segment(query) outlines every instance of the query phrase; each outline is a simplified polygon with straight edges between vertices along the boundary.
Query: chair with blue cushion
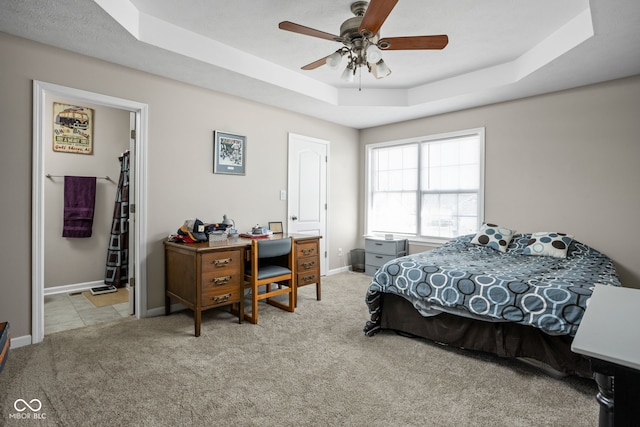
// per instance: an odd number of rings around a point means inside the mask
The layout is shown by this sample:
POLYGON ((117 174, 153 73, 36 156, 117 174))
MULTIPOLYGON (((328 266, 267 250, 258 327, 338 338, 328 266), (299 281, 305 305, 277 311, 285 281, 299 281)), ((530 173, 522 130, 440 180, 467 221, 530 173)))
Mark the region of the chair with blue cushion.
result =
POLYGON ((258 300, 264 300, 271 305, 290 312, 294 312, 295 304, 295 285, 293 239, 289 238, 262 240, 253 240, 251 247, 251 263, 245 270, 245 289, 251 289, 251 314, 244 313, 244 303, 242 317, 254 324, 258 324, 258 300), (288 294, 288 304, 272 299, 273 296, 288 294), (273 283, 279 285, 272 290, 273 283), (261 287, 265 287, 261 294, 261 287))

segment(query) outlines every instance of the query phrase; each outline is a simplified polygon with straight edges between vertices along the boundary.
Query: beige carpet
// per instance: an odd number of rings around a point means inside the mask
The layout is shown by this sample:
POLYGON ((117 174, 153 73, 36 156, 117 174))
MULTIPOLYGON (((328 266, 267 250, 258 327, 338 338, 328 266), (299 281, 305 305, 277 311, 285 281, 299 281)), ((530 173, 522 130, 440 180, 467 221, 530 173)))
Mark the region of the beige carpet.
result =
POLYGON ((555 379, 517 361, 500 359, 489 355, 447 348, 422 340, 406 338, 387 332, 368 338, 361 332, 368 315, 363 298, 370 278, 358 273, 344 273, 324 279, 321 302, 316 302, 314 286, 300 288, 297 312, 291 314, 260 303, 260 325, 240 324, 227 311, 217 310, 204 313, 201 338, 193 337, 193 317, 188 311, 142 320, 130 319, 48 335, 41 344, 12 350, 0 380, 0 425, 81 426, 597 426, 598 408, 594 381, 577 378, 555 379), (40 421, 15 419, 17 399, 41 401, 40 421))
POLYGON ((117 292, 112 292, 104 294, 94 295, 89 291, 82 292, 82 295, 86 297, 95 307, 102 307, 117 304, 128 302, 129 297, 128 288, 118 288, 117 292))

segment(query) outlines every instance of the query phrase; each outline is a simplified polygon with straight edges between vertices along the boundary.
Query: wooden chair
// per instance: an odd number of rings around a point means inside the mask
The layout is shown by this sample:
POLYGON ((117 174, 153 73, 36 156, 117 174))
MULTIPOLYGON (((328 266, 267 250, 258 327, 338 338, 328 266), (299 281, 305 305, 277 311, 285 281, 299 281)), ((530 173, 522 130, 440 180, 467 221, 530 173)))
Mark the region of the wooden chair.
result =
POLYGON ((251 288, 251 315, 244 313, 244 303, 242 307, 242 317, 254 324, 258 324, 258 301, 264 299, 271 305, 290 312, 294 312, 295 304, 295 271, 293 243, 293 238, 288 238, 268 240, 252 240, 250 265, 245 268, 245 289, 251 288), (273 300, 272 296, 288 294, 288 304, 273 300), (264 293, 259 293, 259 287, 266 286, 264 293), (272 284, 279 284, 273 291, 272 284))

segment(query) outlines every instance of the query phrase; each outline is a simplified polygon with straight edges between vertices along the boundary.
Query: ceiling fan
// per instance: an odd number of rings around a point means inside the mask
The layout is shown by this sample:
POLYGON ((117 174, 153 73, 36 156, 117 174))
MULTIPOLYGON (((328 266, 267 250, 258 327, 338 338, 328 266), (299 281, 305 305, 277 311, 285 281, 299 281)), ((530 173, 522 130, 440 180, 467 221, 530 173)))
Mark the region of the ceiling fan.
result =
POLYGON ((388 76, 391 72, 382 59, 382 50, 432 50, 443 49, 448 43, 448 35, 436 35, 393 37, 380 38, 379 31, 382 25, 399 0, 371 0, 370 2, 364 1, 357 1, 351 4, 351 10, 355 16, 342 23, 339 36, 287 21, 280 22, 279 29, 337 42, 341 42, 343 46, 333 53, 302 67, 303 70, 312 70, 326 64, 331 68, 337 69, 345 55, 348 59, 348 63, 342 75, 343 79, 349 82, 353 81, 357 70, 361 67, 366 66, 369 72, 379 79, 388 76))

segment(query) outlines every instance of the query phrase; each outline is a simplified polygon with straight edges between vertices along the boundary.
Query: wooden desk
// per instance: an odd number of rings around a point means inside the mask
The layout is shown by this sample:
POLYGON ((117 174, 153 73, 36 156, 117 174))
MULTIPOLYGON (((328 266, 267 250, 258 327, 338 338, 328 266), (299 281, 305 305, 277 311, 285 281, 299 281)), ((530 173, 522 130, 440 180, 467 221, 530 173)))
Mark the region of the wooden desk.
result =
POLYGON ((572 351, 589 356, 600 392, 596 397, 600 405, 600 426, 617 426, 636 425, 640 417, 640 349, 640 290, 613 286, 597 285, 590 299, 585 313, 572 344, 572 351))
MULTIPOLYGON (((240 314, 242 310, 240 304, 244 304, 244 261, 250 261, 251 243, 253 239, 237 237, 214 243, 205 242, 188 244, 165 241, 165 314, 170 315, 171 299, 176 300, 194 312, 195 337, 200 336, 201 330, 201 313, 206 310, 229 305, 238 305, 232 312, 237 313, 241 322, 240 314)), ((290 235, 294 240, 294 247, 298 273, 294 282, 294 297, 297 302, 297 287, 315 283, 317 287, 317 299, 320 300, 320 267, 319 240, 322 236, 304 235, 290 235)), ((271 240, 289 236, 283 234, 271 236, 271 240)))

